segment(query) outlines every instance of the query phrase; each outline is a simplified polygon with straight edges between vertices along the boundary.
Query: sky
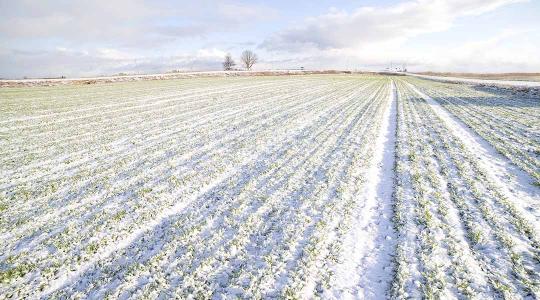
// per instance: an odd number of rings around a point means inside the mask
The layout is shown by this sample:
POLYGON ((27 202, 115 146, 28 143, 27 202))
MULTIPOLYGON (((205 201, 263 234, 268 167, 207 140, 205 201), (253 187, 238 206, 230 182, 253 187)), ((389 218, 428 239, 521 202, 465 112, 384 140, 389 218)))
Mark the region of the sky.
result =
POLYGON ((241 51, 248 49, 254 51, 260 59, 254 70, 273 69, 321 69, 382 70, 390 65, 404 65, 411 71, 468 72, 540 72, 540 0, 404 0, 361 1, 329 0, 222 1, 212 0, 187 1, 181 0, 98 0, 88 1, 66 0, 0 0, 0 78, 47 77, 67 76, 76 77, 111 75, 121 73, 155 73, 175 70, 188 71, 220 70, 223 57, 229 52, 238 64, 241 51))

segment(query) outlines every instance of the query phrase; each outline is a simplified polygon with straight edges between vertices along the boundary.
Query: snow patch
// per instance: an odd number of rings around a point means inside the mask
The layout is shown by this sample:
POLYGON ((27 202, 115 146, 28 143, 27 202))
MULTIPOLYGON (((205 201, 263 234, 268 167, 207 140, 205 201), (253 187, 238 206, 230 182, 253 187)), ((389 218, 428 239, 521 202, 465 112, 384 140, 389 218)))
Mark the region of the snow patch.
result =
POLYGON ((424 75, 408 73, 406 74, 408 75, 421 78, 429 79, 437 81, 450 82, 456 82, 476 84, 481 84, 499 86, 504 86, 525 87, 540 87, 540 82, 526 81, 497 80, 481 79, 477 79, 454 77, 438 76, 424 75))
POLYGON ((392 254, 394 250, 395 233, 392 224, 393 176, 396 123, 396 88, 393 80, 389 86, 390 92, 388 100, 389 104, 383 115, 381 127, 375 143, 373 160, 366 174, 367 181, 358 202, 362 204, 358 209, 356 218, 352 225, 353 230, 344 243, 343 263, 339 265, 336 271, 336 284, 333 291, 333 296, 342 299, 356 298, 371 299, 382 298, 384 291, 388 290, 392 277, 392 254))
POLYGON ((480 166, 486 170, 489 178, 500 190, 500 191, 522 210, 524 216, 530 216, 531 212, 534 214, 535 220, 529 220, 534 226, 537 231, 540 231, 540 213, 538 210, 538 204, 540 201, 540 188, 533 185, 534 179, 530 175, 515 166, 505 157, 501 154, 488 142, 474 132, 469 128, 464 123, 441 106, 437 101, 420 91, 413 85, 408 83, 412 90, 416 92, 420 97, 424 98, 438 116, 445 122, 448 127, 456 136, 460 138, 469 152, 476 154, 480 166))

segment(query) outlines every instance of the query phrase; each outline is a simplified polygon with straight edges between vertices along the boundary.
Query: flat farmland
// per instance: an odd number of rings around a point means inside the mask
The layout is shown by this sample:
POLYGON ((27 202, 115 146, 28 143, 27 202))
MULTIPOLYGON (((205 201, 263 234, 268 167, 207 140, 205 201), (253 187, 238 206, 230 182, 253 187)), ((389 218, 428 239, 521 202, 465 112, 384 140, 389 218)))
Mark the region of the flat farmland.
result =
POLYGON ((540 99, 537 95, 465 84, 442 83, 406 76, 358 75, 336 75, 217 77, 41 87, 1 88, 0 96, 0 298, 190 298, 211 299, 234 298, 495 298, 540 298, 540 99))

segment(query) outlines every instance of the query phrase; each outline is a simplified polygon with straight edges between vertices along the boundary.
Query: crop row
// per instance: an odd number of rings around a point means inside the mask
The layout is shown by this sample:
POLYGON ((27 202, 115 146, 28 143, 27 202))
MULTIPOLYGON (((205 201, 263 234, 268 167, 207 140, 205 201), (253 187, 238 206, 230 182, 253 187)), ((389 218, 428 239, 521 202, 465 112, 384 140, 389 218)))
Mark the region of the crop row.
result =
POLYGON ((409 79, 422 89, 425 93, 429 95, 469 126, 478 134, 490 143, 502 154, 519 167, 531 175, 536 181, 536 185, 540 186, 540 108, 539 99, 528 96, 514 95, 507 91, 484 90, 466 85, 446 84, 429 81, 409 79))
MULTIPOLYGON (((363 180, 349 175, 366 163, 371 150, 364 141, 376 133, 379 116, 387 104, 388 80, 372 77, 361 81, 345 78, 308 78, 288 81, 264 80, 229 86, 220 93, 204 92, 200 95, 188 91, 164 97, 141 98, 116 107, 113 93, 110 102, 91 102, 72 113, 62 110, 41 114, 24 125, 15 119, 9 125, 11 134, 6 151, 16 161, 4 170, 1 202, 7 204, 0 221, 2 273, 1 292, 9 296, 26 297, 38 291, 46 296, 81 296, 182 294, 186 295, 231 294, 256 295, 313 293, 312 288, 320 293, 330 280, 328 254, 338 255, 341 218, 346 220, 350 206, 355 205, 354 196, 341 196, 363 180), (305 278, 317 264, 327 265, 313 278, 305 278), (29 146, 21 139, 20 135, 35 138, 29 146), (16 150, 26 146, 28 154, 20 154, 16 150)), ((54 100, 51 105, 63 106, 62 100, 54 100)))
POLYGON ((396 155, 395 220, 396 229, 399 233, 399 240, 396 252, 396 269, 391 296, 398 298, 414 297, 443 298, 455 296, 480 299, 498 294, 507 297, 532 295, 538 297, 540 290, 539 238, 528 215, 515 207, 513 200, 506 198, 489 178, 473 153, 468 152, 459 137, 454 134, 428 103, 405 82, 398 83, 398 122, 396 155))

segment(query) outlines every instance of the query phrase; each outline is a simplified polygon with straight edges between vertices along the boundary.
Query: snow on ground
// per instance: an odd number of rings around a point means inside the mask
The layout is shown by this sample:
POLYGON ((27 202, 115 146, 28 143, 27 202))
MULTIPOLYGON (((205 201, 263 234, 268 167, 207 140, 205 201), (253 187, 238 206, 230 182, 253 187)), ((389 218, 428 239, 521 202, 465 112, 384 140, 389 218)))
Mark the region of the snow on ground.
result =
POLYGON ((388 290, 392 279, 392 255, 395 246, 394 242, 395 234, 391 221, 392 211, 394 154, 396 122, 396 89, 393 81, 389 86, 388 107, 381 119, 380 131, 374 143, 374 156, 370 166, 366 171, 367 181, 360 197, 360 204, 355 210, 355 217, 351 227, 352 229, 345 240, 343 257, 340 264, 336 266, 336 280, 331 292, 327 297, 344 298, 374 298, 381 297, 384 291, 388 290))
POLYGON ((525 210, 534 212, 535 220, 528 220, 536 226, 536 230, 540 233, 540 208, 538 205, 540 202, 540 188, 534 184, 535 180, 528 174, 514 165, 505 157, 501 154, 490 144, 479 136, 456 117, 452 115, 442 107, 438 102, 415 87, 409 84, 412 89, 429 103, 435 113, 443 120, 454 135, 459 136, 467 150, 475 155, 480 165, 484 170, 488 170, 487 174, 492 182, 500 189, 501 189, 506 197, 510 198, 512 202, 520 206, 525 216, 525 210))
POLYGON ((450 82, 458 82, 465 83, 480 84, 500 86, 528 87, 540 87, 540 82, 530 81, 517 81, 501 80, 479 79, 465 78, 445 76, 437 76, 417 74, 411 73, 407 73, 407 75, 427 79, 450 82))
POLYGON ((476 145, 476 140, 468 140, 469 136, 452 122, 448 122, 448 115, 421 94, 406 79, 399 82, 398 113, 398 136, 397 147, 395 223, 398 228, 398 242, 396 258, 396 275, 392 288, 392 297, 425 297, 446 298, 475 297, 482 298, 498 296, 511 297, 537 296, 539 292, 538 233, 536 229, 538 225, 529 212, 521 209, 520 199, 506 197, 497 180, 490 176, 490 170, 484 168, 471 145, 476 145))
POLYGON ((46 78, 24 79, 0 79, 0 87, 54 86, 55 85, 87 84, 136 81, 151 80, 184 79, 207 77, 227 77, 250 76, 272 76, 322 74, 329 74, 352 73, 349 71, 323 70, 313 70, 309 71, 301 70, 271 70, 249 71, 238 70, 234 71, 208 71, 186 72, 174 72, 168 73, 146 74, 118 75, 110 76, 89 77, 69 78, 46 78))
POLYGON ((147 80, 85 85, 0 89, 0 294, 8 298, 237 298, 340 298, 365 299, 398 298, 530 298, 540 296, 539 186, 540 120, 538 99, 506 92, 399 76, 355 75, 265 76, 209 76, 178 80, 147 80))

